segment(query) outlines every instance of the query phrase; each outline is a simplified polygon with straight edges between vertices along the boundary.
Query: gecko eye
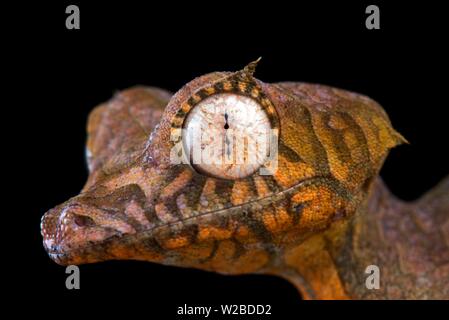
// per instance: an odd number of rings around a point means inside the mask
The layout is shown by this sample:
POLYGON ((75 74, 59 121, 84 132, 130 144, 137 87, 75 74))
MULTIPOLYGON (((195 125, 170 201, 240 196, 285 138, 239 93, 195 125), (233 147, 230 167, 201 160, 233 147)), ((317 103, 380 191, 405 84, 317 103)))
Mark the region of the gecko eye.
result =
POLYGON ((263 107, 255 100, 246 96, 229 93, 219 93, 211 96, 198 103, 189 113, 184 122, 182 137, 184 150, 192 166, 198 171, 216 177, 226 179, 234 179, 243 178, 252 174, 266 162, 269 154, 270 131, 271 127, 269 119, 263 107))

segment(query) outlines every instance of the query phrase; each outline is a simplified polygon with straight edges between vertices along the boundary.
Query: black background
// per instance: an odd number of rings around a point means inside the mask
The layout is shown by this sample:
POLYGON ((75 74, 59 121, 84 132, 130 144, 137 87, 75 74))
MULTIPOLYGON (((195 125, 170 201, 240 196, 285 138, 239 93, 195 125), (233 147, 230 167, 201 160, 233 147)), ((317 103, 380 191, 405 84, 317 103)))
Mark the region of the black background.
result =
MULTIPOLYGON (((395 128, 411 142, 392 151, 381 173, 393 193, 406 200, 414 200, 449 173, 447 149, 447 82, 448 67, 447 30, 443 9, 429 2, 413 4, 403 1, 395 4, 372 1, 380 7, 381 30, 365 29, 365 9, 369 2, 338 3, 330 2, 247 2, 161 3, 123 1, 119 4, 74 1, 19 6, 4 14, 16 13, 6 28, 15 60, 11 64, 22 71, 13 82, 15 103, 20 119, 11 135, 20 140, 15 143, 24 153, 19 182, 12 190, 22 195, 14 211, 20 221, 20 234, 14 229, 13 261, 10 265, 19 275, 13 276, 14 290, 23 301, 33 301, 43 306, 47 315, 60 315, 67 311, 82 314, 87 307, 96 307, 100 312, 144 310, 147 319, 173 318, 179 305, 216 305, 224 303, 273 304, 273 315, 301 316, 304 309, 320 311, 320 304, 304 304, 293 286, 279 278, 263 276, 223 276, 200 271, 163 266, 142 262, 120 261, 81 266, 81 290, 66 290, 64 269, 51 261, 42 247, 39 226, 41 216, 45 211, 77 194, 86 180, 87 172, 84 156, 85 129, 88 112, 119 90, 138 84, 157 86, 175 91, 195 77, 212 71, 235 71, 261 55, 262 59, 255 76, 265 82, 300 81, 328 84, 368 95, 378 101, 387 111, 395 128), (78 4, 81 12, 81 30, 65 29, 65 9, 68 4, 78 4)), ((351 307, 332 304, 333 308, 344 311, 351 307)))

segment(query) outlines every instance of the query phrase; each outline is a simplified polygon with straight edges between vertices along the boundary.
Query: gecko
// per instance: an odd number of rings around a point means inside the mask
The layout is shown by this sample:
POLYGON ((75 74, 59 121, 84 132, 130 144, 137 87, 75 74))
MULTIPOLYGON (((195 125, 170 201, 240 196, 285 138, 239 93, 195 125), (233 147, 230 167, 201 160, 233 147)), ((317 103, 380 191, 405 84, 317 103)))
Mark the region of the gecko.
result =
MULTIPOLYGON (((414 202, 405 202, 392 195, 379 176, 379 171, 390 149, 407 141, 393 128, 387 115, 378 103, 363 95, 324 85, 293 82, 264 83, 253 76, 258 60, 236 72, 213 72, 194 79, 174 94, 156 87, 137 86, 119 92, 110 100, 96 107, 88 117, 86 154, 90 174, 80 194, 46 212, 40 221, 43 244, 50 258, 60 265, 75 265, 112 260, 140 260, 175 266, 193 268, 225 274, 266 274, 279 276, 291 282, 305 299, 449 299, 449 177, 414 202), (216 154, 231 157, 229 131, 258 143, 264 132, 270 132, 269 140, 276 148, 272 154, 263 149, 252 162, 210 163, 194 162, 191 155, 182 161, 173 162, 173 154, 188 153, 198 125, 208 127, 208 137, 200 143, 200 151, 227 141, 216 154), (365 269, 373 265, 379 267, 380 285, 374 290, 367 287, 365 269), (267 169, 268 162, 275 165, 267 169), (172 135, 177 130, 183 134, 172 135)), ((243 142, 245 158, 249 153, 243 142)))

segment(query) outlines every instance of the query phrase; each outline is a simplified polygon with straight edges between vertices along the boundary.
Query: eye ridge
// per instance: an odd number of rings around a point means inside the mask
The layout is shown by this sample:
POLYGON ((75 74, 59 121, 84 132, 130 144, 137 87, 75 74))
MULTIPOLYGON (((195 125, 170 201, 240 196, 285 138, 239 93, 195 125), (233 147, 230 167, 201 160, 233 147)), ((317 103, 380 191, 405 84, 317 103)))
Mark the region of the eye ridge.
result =
POLYGON ((173 121, 172 126, 174 128, 184 128, 185 126, 184 122, 188 115, 195 107, 206 99, 216 95, 227 93, 244 96, 252 99, 262 107, 266 113, 269 119, 272 128, 279 129, 279 122, 276 110, 270 100, 266 96, 258 84, 253 80, 248 80, 244 81, 240 80, 224 80, 215 83, 212 85, 198 90, 192 94, 177 112, 173 121))

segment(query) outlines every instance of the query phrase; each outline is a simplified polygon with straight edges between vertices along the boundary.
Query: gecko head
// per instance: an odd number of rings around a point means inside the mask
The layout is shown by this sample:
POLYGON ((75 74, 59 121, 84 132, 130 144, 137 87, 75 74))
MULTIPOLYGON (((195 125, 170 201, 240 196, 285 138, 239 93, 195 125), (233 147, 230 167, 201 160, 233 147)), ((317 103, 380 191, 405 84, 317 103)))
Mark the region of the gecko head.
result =
POLYGON ((87 191, 66 204, 49 211, 43 218, 44 243, 52 258, 63 264, 92 262, 111 259, 137 259, 228 273, 243 273, 266 270, 280 252, 332 227, 348 222, 364 199, 390 148, 402 142, 403 138, 393 129, 386 114, 378 104, 365 96, 325 86, 299 83, 266 84, 253 77, 256 61, 236 73, 216 72, 194 79, 173 96, 147 141, 142 155, 115 173, 91 183, 87 191))

